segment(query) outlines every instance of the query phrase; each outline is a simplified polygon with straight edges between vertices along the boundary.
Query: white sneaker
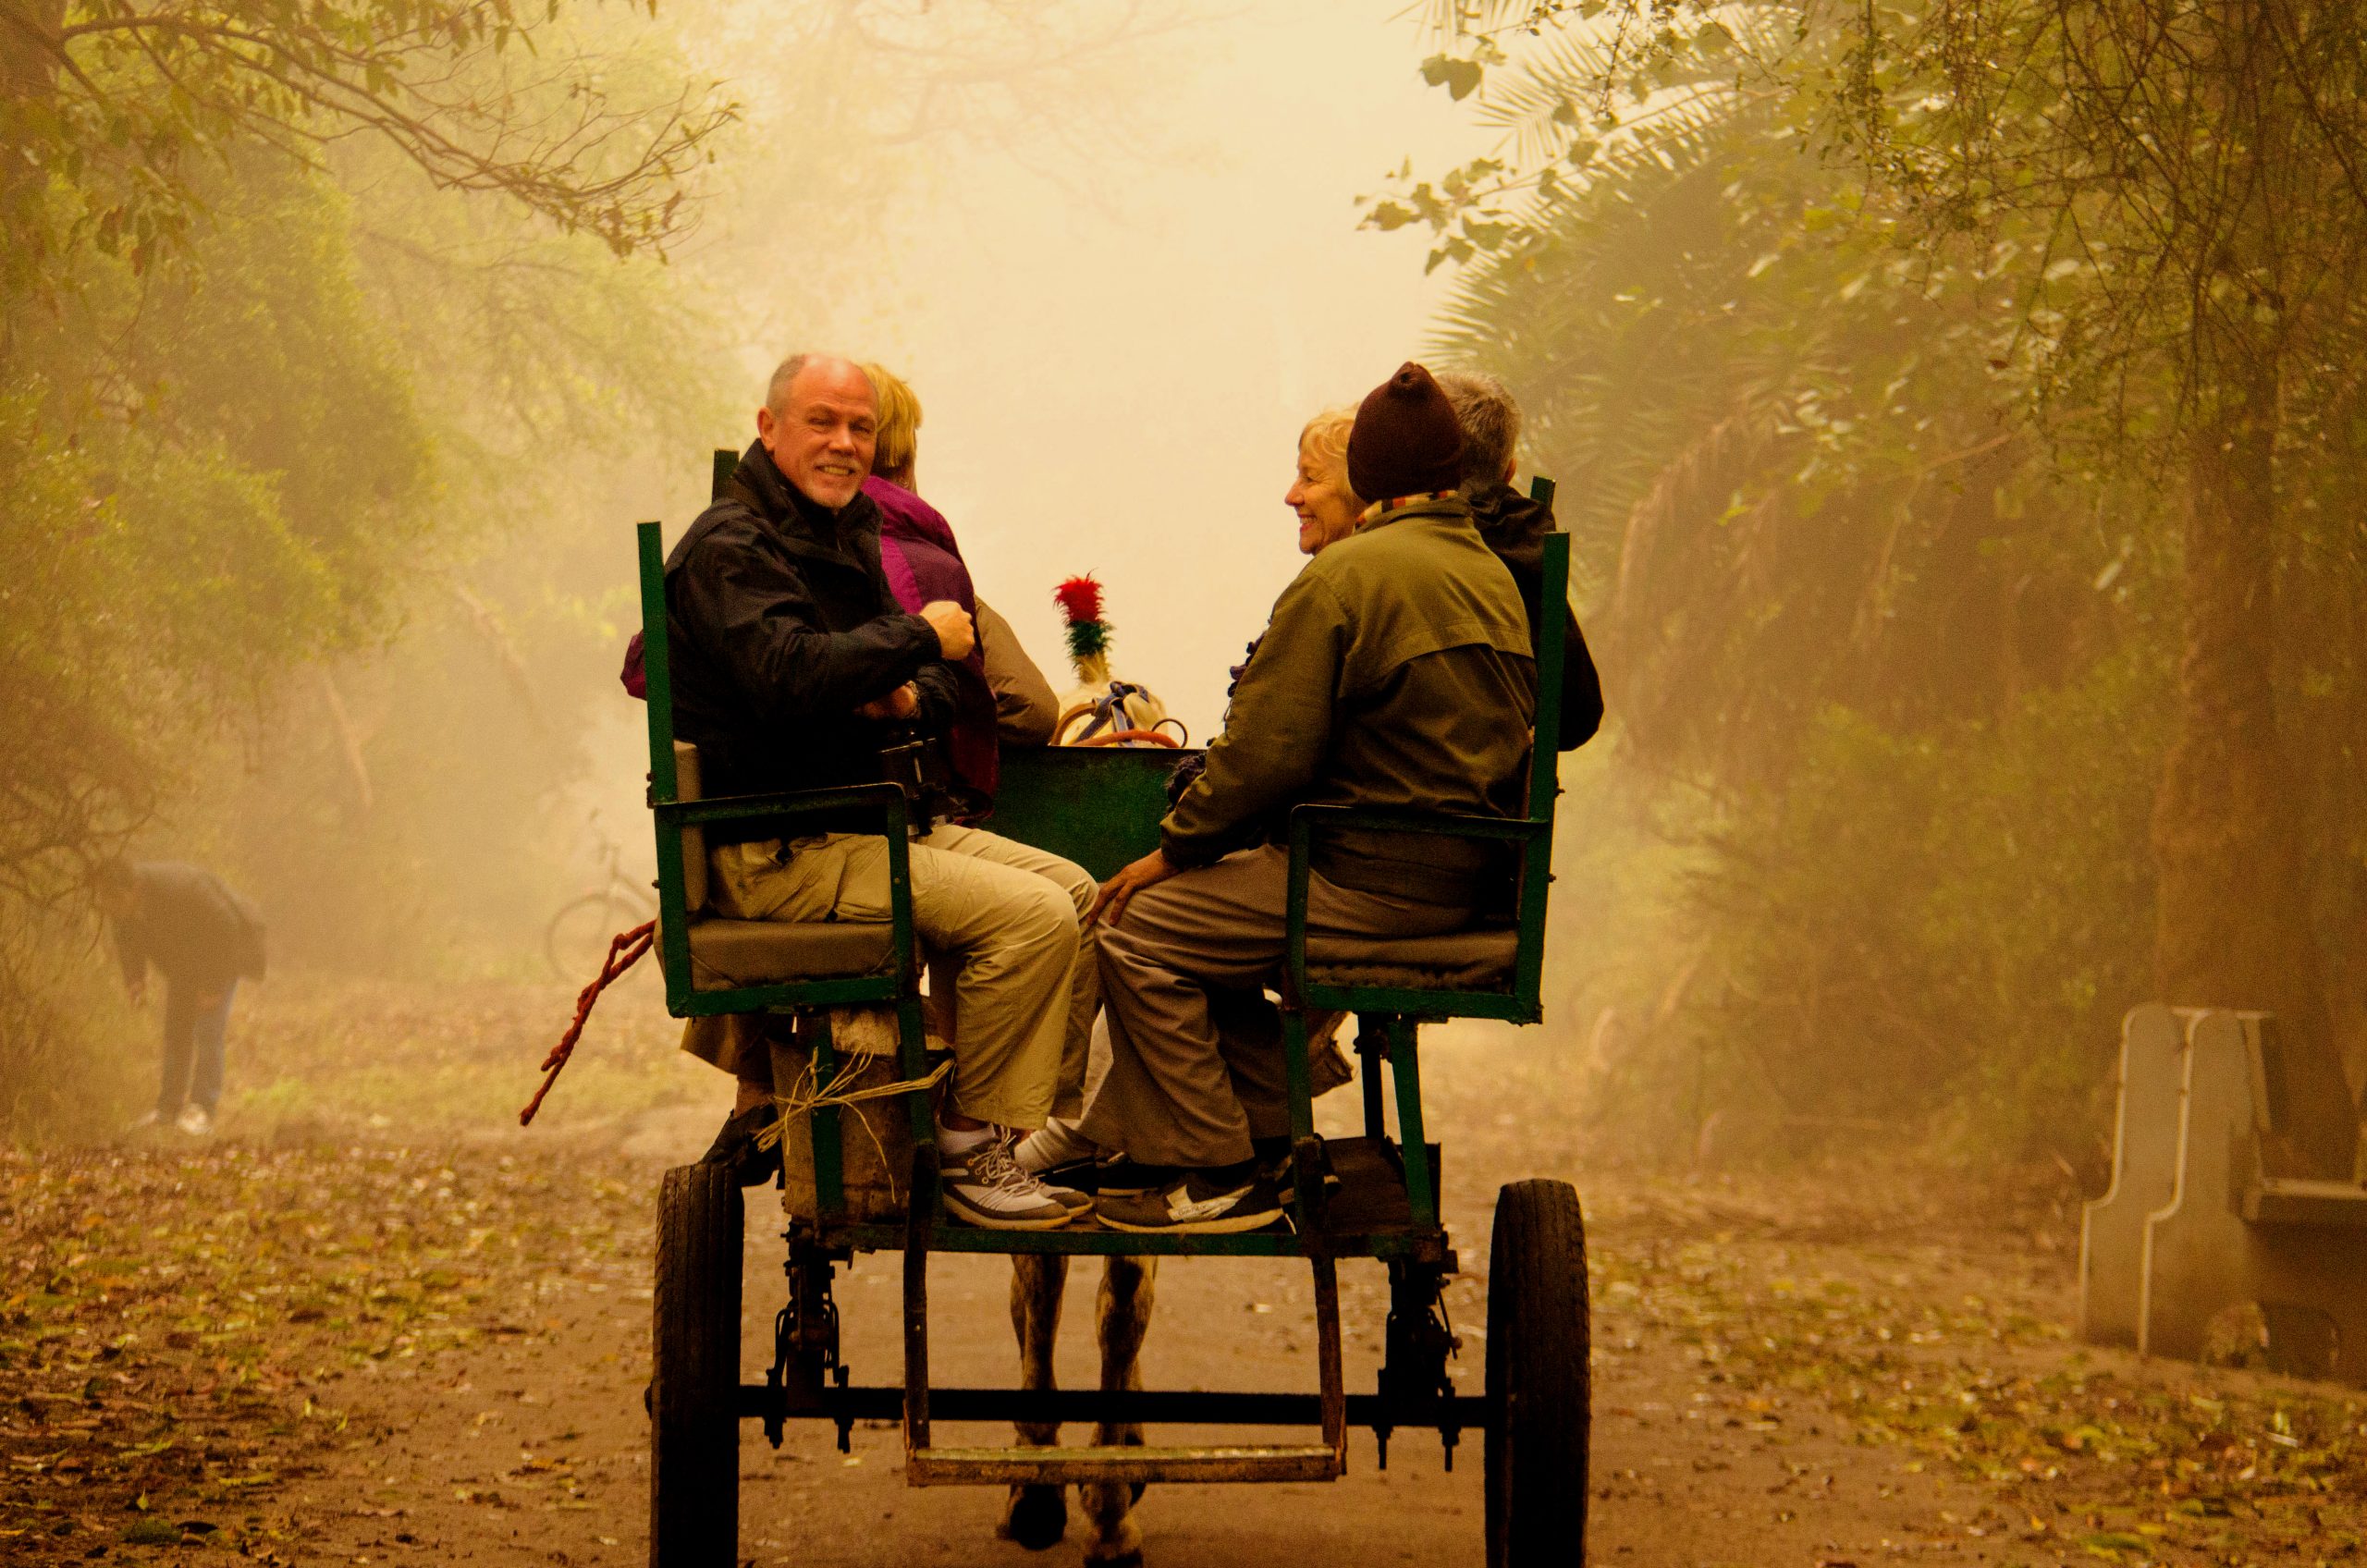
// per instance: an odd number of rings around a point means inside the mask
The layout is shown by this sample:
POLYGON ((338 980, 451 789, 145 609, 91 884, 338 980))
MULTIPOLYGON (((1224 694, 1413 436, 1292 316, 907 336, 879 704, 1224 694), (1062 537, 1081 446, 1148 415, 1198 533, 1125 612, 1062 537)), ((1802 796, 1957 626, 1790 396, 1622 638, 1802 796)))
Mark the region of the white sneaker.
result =
POLYGON ((1089 1214, 1095 1205, 1095 1198, 1085 1192, 1041 1178, 1036 1177, 1036 1185, 1041 1192, 1070 1211, 1073 1219, 1089 1214))
POLYGON ((1098 1145, 1082 1133, 1076 1121, 1053 1117, 1040 1129, 1021 1138, 1014 1150, 1014 1158, 1023 1170, 1039 1176, 1058 1169, 1083 1165, 1098 1160, 1101 1152, 1098 1145))
POLYGON ((182 1132, 192 1136, 205 1136, 212 1133, 214 1125, 212 1115, 205 1108, 193 1102, 184 1106, 176 1119, 175 1125, 182 1132))
POLYGON ((1021 1170, 1012 1158, 1009 1133, 998 1133, 961 1151, 946 1150, 940 1172, 946 1207, 957 1218, 982 1228, 1034 1231, 1059 1228, 1069 1223, 1074 1211, 1035 1177, 1021 1170))

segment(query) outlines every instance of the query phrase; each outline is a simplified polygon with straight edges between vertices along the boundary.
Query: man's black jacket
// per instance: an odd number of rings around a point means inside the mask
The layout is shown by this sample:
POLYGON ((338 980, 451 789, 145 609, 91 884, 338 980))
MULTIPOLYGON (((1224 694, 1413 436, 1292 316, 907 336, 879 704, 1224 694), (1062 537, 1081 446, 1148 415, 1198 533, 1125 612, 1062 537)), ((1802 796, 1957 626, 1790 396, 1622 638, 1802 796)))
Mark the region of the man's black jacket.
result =
POLYGON ((265 964, 264 923, 256 908, 205 869, 180 862, 137 863, 131 869, 138 891, 133 913, 114 923, 117 955, 127 984, 138 984, 152 962, 172 986, 218 991, 237 978, 262 978, 265 964))
MULTIPOLYGON (((859 717, 852 710, 910 680, 920 693, 920 711, 909 723, 926 731, 942 730, 954 706, 954 688, 933 629, 920 616, 899 613, 880 565, 877 508, 862 494, 834 514, 789 484, 760 443, 745 452, 722 498, 697 519, 673 550, 666 568, 671 688, 676 736, 700 746, 703 790, 710 797, 878 782, 889 727, 859 717)), ((709 835, 717 839, 779 834, 780 826, 747 825, 709 835)))
MULTIPOLYGON (((1508 484, 1487 485, 1468 485, 1466 490, 1480 536, 1510 570, 1527 610, 1534 645, 1541 644, 1542 544, 1545 534, 1553 530, 1551 507, 1527 497, 1508 484)), ((1565 606, 1565 648, 1558 751, 1575 750, 1596 734, 1603 716, 1603 702, 1599 675, 1576 617, 1565 606)))

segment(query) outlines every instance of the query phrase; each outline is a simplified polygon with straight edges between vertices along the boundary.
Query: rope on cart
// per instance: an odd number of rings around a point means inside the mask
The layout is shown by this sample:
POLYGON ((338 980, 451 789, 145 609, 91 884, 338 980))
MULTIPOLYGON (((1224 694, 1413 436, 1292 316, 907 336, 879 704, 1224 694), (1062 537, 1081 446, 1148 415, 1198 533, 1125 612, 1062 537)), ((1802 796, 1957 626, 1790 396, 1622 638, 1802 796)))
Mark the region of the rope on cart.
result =
POLYGON ((519 1117, 521 1126, 530 1124, 569 1059, 602 991, 633 966, 653 946, 656 922, 653 920, 614 937, 599 974, 580 994, 571 1023, 542 1064, 543 1083, 519 1117))
MULTIPOLYGON (((775 1121, 756 1133, 754 1140, 759 1148, 771 1148, 780 1142, 791 1117, 802 1116, 822 1107, 843 1107, 937 1087, 953 1069, 954 1061, 949 1059, 923 1077, 858 1088, 844 1088, 862 1070, 866 1058, 851 1058, 841 1065, 827 1087, 817 1084, 816 1065, 810 1060, 801 1078, 789 1094, 774 1096, 779 1114, 775 1121)), ((888 1179, 891 1204, 897 1199, 892 1163, 867 1118, 857 1116, 854 1121, 871 1140, 888 1179)))

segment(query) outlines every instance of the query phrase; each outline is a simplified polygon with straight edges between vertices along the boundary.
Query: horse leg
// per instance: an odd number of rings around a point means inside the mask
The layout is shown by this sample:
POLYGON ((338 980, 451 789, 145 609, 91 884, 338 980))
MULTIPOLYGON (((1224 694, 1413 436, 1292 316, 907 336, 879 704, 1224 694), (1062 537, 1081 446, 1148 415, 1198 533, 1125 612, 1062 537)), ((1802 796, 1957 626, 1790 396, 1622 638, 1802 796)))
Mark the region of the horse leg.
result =
MULTIPOLYGON (((1054 1348, 1069 1261, 1067 1256, 1015 1254, 1009 1305, 1020 1352, 1022 1388, 1047 1390, 1054 1387, 1054 1348)), ((1068 1519, 1064 1490, 1059 1484, 1012 1485, 997 1534, 1032 1550, 1045 1550, 1063 1538, 1068 1519)), ((1024 1446, 1049 1446, 1058 1442, 1058 1423, 1015 1423, 1019 1442, 1024 1446)))
MULTIPOLYGON (((1107 1261, 1097 1302, 1097 1339, 1100 1355, 1102 1389, 1106 1391, 1140 1389, 1142 1380, 1138 1359, 1154 1303, 1156 1259, 1112 1256, 1107 1261)), ((1078 1488, 1093 1530, 1084 1552, 1085 1562, 1095 1568, 1140 1568, 1143 1560, 1140 1529, 1131 1516, 1132 1503, 1139 1498, 1141 1487, 1121 1483, 1093 1483, 1078 1488)), ((1100 1446, 1142 1446, 1144 1439, 1141 1425, 1101 1423, 1097 1428, 1095 1443, 1100 1446)))

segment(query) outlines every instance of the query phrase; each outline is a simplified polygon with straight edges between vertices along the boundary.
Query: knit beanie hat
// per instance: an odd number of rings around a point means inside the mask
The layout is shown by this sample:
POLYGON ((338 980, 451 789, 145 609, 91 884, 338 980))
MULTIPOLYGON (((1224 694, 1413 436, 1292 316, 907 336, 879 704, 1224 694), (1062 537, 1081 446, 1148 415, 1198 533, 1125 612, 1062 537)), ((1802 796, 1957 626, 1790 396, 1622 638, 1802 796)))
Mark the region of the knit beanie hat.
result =
POLYGON ((1453 490, 1460 483, 1464 439, 1460 424, 1445 394, 1424 367, 1410 361, 1361 401, 1349 439, 1346 457, 1349 482, 1355 494, 1373 503, 1411 495, 1453 490))

